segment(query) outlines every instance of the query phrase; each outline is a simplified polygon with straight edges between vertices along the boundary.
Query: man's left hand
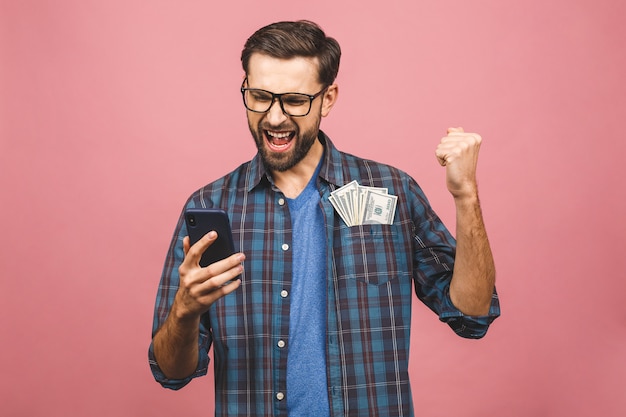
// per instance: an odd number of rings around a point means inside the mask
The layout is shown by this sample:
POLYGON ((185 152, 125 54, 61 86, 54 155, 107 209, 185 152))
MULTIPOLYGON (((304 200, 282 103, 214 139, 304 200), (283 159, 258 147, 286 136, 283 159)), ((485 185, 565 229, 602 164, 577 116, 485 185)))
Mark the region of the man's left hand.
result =
POLYGON ((465 133, 463 128, 448 128, 446 136, 442 138, 436 150, 436 155, 438 160, 441 165, 446 167, 446 183, 449 191, 455 199, 472 198, 477 196, 476 170, 479 151, 482 139, 480 135, 475 133, 465 133))

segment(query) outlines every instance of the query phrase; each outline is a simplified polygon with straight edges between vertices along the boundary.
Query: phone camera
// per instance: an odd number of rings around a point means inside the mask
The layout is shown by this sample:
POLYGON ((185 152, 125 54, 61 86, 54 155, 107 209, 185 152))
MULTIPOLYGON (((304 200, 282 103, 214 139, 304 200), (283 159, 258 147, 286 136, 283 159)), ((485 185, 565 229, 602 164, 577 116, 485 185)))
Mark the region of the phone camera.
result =
POLYGON ((188 222, 190 226, 195 226, 196 224, 196 220, 194 215, 190 214, 189 216, 188 214, 188 222))

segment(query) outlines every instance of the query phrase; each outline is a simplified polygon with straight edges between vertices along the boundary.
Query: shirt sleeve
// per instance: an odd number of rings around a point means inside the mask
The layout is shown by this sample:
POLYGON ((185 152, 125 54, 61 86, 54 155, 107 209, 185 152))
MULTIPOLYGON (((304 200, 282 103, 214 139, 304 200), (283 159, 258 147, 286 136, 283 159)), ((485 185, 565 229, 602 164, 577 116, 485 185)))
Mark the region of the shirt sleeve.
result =
MULTIPOLYGON (((152 338, 165 321, 170 312, 180 281, 178 269, 184 258, 183 239, 187 234, 182 214, 174 233, 166 258, 156 297, 152 331, 152 338)), ((199 335, 199 349, 198 366, 192 375, 184 379, 168 379, 163 373, 155 359, 152 341, 149 347, 148 354, 149 365, 156 381, 166 388, 177 390, 188 384, 193 378, 207 374, 209 360, 208 353, 212 340, 204 319, 200 322, 199 335)))
POLYGON ((494 287, 489 313, 484 316, 469 316, 464 314, 454 306, 450 298, 449 289, 453 271, 456 251, 456 241, 430 206, 423 192, 415 182, 411 181, 409 185, 410 194, 414 199, 412 203, 413 221, 415 226, 413 259, 415 290, 418 298, 434 312, 438 315, 440 320, 447 323, 460 337, 478 339, 485 335, 490 325, 500 314, 500 307, 497 293, 494 287))
POLYGON ((154 356, 153 347, 153 343, 150 344, 148 355, 149 355, 149 364, 153 375, 156 381, 160 383, 165 388, 177 390, 185 386, 194 378, 206 375, 207 373, 209 361, 208 350, 204 349, 203 346, 211 345, 207 339, 208 335, 200 333, 199 350, 198 366, 192 375, 183 379, 168 379, 161 370, 154 356))

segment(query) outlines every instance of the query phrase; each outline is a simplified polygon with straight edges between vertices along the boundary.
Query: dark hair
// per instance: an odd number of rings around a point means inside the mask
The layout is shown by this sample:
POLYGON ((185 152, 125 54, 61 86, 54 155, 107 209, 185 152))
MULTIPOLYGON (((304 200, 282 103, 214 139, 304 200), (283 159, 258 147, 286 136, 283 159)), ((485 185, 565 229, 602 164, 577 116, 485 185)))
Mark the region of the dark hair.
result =
POLYGON ((317 58, 319 63, 318 73, 319 81, 325 85, 332 85, 338 73, 341 51, 338 43, 335 39, 326 36, 323 30, 313 22, 305 20, 291 22, 287 21, 279 22, 268 25, 256 31, 245 43, 241 56, 242 65, 246 74, 248 74, 249 59, 254 52, 280 59, 290 59, 296 57, 304 57, 317 58))

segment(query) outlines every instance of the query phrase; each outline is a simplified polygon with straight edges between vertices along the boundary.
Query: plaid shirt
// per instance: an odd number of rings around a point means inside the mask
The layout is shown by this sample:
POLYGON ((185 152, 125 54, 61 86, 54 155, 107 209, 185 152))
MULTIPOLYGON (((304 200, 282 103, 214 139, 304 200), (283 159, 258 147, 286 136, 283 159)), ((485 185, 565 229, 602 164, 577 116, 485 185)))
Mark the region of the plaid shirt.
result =
MULTIPOLYGON (((460 336, 480 339, 500 312, 495 290, 489 314, 483 317, 466 317, 453 306, 448 293, 455 253, 455 241, 433 211, 417 183, 406 174, 392 167, 339 152, 321 131, 319 137, 326 148, 318 182, 327 240, 327 376, 331 416, 413 416, 408 367, 413 282, 417 296, 460 336), (399 196, 393 225, 373 224, 347 227, 328 201, 330 192, 353 180, 364 186, 387 187, 390 193, 399 196)), ((292 264, 292 230, 286 198, 275 186, 258 156, 231 173, 195 192, 186 203, 186 207, 221 207, 229 213, 236 249, 246 254, 241 287, 213 304, 201 321, 198 367, 192 376, 183 380, 168 380, 159 369, 150 346, 149 360, 155 379, 167 388, 180 389, 193 378, 206 374, 208 366, 208 349, 213 346, 217 416, 287 416, 286 373, 292 264)), ((165 263, 156 301, 153 333, 163 324, 170 310, 179 282, 178 267, 183 259, 182 239, 187 233, 182 215, 178 222, 165 263)))

